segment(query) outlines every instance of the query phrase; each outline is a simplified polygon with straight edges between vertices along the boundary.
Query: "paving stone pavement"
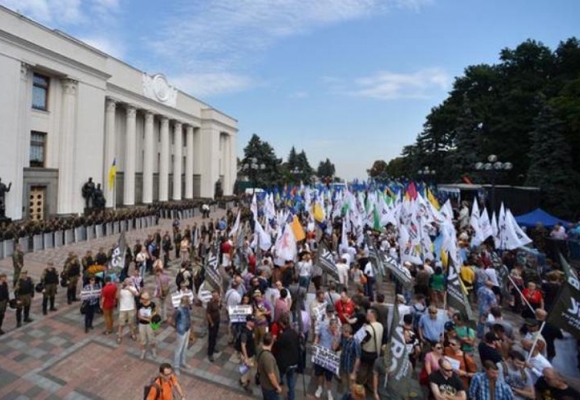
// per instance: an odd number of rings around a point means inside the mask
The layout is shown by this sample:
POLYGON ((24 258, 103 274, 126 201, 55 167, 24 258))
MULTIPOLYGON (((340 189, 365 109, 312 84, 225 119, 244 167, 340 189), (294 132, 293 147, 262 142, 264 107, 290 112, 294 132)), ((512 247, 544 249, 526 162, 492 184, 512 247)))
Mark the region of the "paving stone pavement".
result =
MULTIPOLYGON (((33 300, 31 315, 34 321, 16 330, 14 311, 8 310, 3 328, 8 333, 0 338, 0 399, 96 399, 142 399, 144 385, 157 374, 160 362, 172 362, 175 334, 172 328, 164 325, 158 332, 158 358, 154 361, 149 353, 144 361, 140 360, 137 344, 126 335, 121 345, 116 342, 116 335, 103 336, 104 322, 100 315, 95 316, 95 329, 85 335, 83 327, 83 317, 79 311, 79 303, 67 306, 65 290, 60 290, 57 296, 58 311, 41 316, 41 296, 37 295, 33 300)), ((179 378, 188 399, 242 399, 250 397, 238 386, 238 361, 232 347, 227 344, 227 326, 224 313, 217 348, 222 351, 212 364, 207 359, 207 337, 203 335, 203 309, 195 306, 193 314, 193 326, 198 340, 188 349, 188 362, 193 368, 189 370, 183 370, 179 378)), ((25 255, 25 267, 36 283, 47 261, 53 261, 59 272, 69 251, 75 251, 80 257, 89 249, 96 252, 99 247, 109 248, 119 239, 117 235, 25 255)), ((297 397, 314 399, 316 384, 309 360, 306 373, 296 378, 297 397)), ((148 234, 160 229, 164 232, 171 229, 172 220, 160 220, 160 226, 126 232, 127 243, 132 246, 138 238, 144 240, 148 234)), ((388 304, 394 300, 394 289, 392 283, 381 283, 380 290, 385 293, 388 304)), ((7 273, 11 283, 12 267, 11 259, 0 260, 0 270, 7 273)), ((516 327, 521 325, 521 317, 508 312, 506 316, 516 327)), ((202 222, 200 217, 181 221, 182 228, 194 222, 202 222)), ((225 214, 223 210, 216 210, 211 217, 218 218, 225 214)), ((259 388, 253 386, 253 398, 261 395, 259 388)), ((172 265, 168 272, 174 276, 178 265, 172 265)), ((152 278, 148 278, 146 287, 153 288, 152 278)))

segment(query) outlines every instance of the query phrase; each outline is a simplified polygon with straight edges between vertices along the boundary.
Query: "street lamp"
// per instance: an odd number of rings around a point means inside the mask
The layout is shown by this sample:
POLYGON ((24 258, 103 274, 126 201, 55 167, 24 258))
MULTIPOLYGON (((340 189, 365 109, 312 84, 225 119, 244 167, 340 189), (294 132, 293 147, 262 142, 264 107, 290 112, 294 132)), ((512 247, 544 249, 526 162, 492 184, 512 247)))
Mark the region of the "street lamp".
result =
POLYGON ((257 181, 256 179, 258 172, 266 169, 266 165, 264 163, 258 164, 258 159, 255 157, 250 157, 247 162, 243 164, 242 169, 245 173, 247 173, 252 183, 252 195, 256 194, 255 193, 255 188, 257 181))
POLYGON ((475 165, 475 169, 480 172, 485 173, 490 175, 492 188, 491 193, 491 206, 492 212, 495 211, 495 187, 497 175, 500 172, 507 172, 513 168, 512 162, 504 162, 498 161, 497 155, 488 155, 487 162, 477 162, 475 165))
POLYGON ((436 175, 436 170, 432 170, 427 166, 424 167, 424 168, 417 171, 417 175, 428 179, 430 178, 434 180, 434 178, 436 175))

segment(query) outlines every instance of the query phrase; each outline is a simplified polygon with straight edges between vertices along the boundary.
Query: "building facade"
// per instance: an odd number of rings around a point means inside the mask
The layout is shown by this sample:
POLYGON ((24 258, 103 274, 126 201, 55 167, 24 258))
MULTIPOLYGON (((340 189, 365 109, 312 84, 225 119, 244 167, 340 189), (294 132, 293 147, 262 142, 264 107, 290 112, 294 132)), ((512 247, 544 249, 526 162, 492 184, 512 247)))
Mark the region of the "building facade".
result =
POLYGON ((225 196, 232 193, 236 172, 236 120, 171 86, 163 74, 149 75, 70 36, 47 28, 5 8, 0 7, 0 165, 0 178, 5 185, 12 183, 10 192, 6 193, 6 216, 15 220, 28 218, 41 219, 49 216, 82 213, 86 204, 80 190, 89 178, 102 187, 107 207, 149 204, 155 201, 183 200, 198 197, 213 197, 216 182, 220 179, 225 196), (115 162, 117 176, 109 183, 110 171, 115 162))

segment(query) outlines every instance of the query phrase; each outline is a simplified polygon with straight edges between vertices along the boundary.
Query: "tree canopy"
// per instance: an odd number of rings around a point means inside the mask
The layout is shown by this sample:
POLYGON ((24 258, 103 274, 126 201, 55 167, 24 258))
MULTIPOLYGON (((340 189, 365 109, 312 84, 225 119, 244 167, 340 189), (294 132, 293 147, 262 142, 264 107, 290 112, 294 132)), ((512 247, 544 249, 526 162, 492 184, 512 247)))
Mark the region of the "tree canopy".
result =
MULTIPOLYGON (((475 181, 486 182, 486 177, 475 174, 473 165, 494 153, 502 162, 512 162, 513 170, 502 174, 502 183, 520 185, 525 183, 537 185, 542 189, 543 206, 562 217, 573 218, 580 208, 580 198, 573 195, 571 188, 578 187, 580 183, 574 171, 580 171, 580 157, 575 156, 580 150, 580 42, 574 37, 560 43, 554 51, 540 42, 528 40, 513 48, 500 50, 498 63, 493 65, 484 64, 468 66, 463 75, 456 78, 449 96, 428 114, 422 130, 414 143, 404 147, 396 173, 414 178, 418 170, 426 166, 437 170, 437 181, 458 182, 464 175, 472 176, 475 181), (564 195, 574 197, 566 205, 553 200, 564 195), (548 167, 545 158, 561 158, 548 167)), ((394 173, 389 166, 386 173, 394 173)))

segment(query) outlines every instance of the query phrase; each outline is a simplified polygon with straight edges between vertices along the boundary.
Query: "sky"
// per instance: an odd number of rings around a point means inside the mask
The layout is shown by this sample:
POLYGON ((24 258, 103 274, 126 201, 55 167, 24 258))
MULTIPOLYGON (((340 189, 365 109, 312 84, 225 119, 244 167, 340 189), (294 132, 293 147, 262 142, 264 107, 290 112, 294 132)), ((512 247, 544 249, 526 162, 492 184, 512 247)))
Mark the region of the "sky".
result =
POLYGON ((286 159, 292 146, 305 151, 312 166, 328 158, 334 163, 338 177, 365 179, 373 161, 381 159, 387 161, 398 156, 404 146, 414 143, 430 110, 446 98, 455 78, 469 65, 497 63, 500 49, 513 47, 530 38, 555 48, 559 42, 573 36, 580 37, 580 1, 572 0, 165 0, 0 0, 1 4, 51 28, 63 31, 150 74, 164 73, 170 84, 238 120, 237 153, 242 158, 244 148, 254 133, 272 145, 278 157, 286 159))

